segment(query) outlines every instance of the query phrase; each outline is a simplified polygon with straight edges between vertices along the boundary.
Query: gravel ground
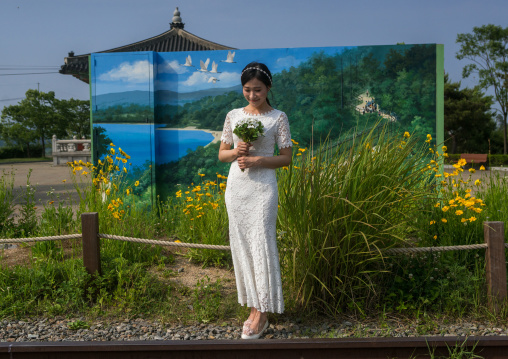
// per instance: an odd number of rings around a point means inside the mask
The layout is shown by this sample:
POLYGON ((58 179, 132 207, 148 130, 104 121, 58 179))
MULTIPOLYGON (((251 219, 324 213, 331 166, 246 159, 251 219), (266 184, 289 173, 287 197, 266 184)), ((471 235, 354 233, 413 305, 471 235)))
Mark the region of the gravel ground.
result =
MULTIPOLYGON (((34 342, 81 341, 190 340, 209 340, 240 339, 241 329, 238 325, 225 324, 221 325, 205 324, 185 326, 177 326, 165 325, 157 321, 151 321, 140 319, 107 322, 99 320, 90 323, 88 328, 72 329, 73 323, 83 319, 52 318, 21 321, 0 321, 0 342, 34 342)), ((506 324, 497 326, 490 323, 463 322, 454 324, 420 324, 416 323, 406 324, 397 323, 369 324, 347 321, 310 326, 290 322, 275 325, 271 324, 264 335, 263 339, 282 339, 319 337, 324 338, 371 337, 403 337, 436 336, 508 336, 508 329, 506 324)))

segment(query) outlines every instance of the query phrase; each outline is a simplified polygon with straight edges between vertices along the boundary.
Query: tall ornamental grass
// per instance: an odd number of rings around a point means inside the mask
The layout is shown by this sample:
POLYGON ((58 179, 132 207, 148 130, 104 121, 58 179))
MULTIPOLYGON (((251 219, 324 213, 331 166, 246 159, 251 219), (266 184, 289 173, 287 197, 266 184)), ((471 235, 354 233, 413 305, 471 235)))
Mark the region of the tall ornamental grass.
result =
POLYGON ((298 148, 298 143, 294 142, 296 149, 292 165, 278 170, 280 209, 278 219, 280 257, 287 297, 297 305, 336 314, 348 309, 362 311, 368 303, 368 297, 376 292, 374 281, 383 258, 382 250, 404 243, 413 230, 412 221, 422 199, 430 195, 428 178, 423 171, 428 162, 428 148, 406 132, 404 136, 389 133, 386 127, 380 132, 371 132, 355 138, 353 144, 330 147, 327 140, 315 148, 298 148))
MULTIPOLYGON (((161 202, 159 206, 161 220, 167 231, 175 234, 180 241, 194 243, 216 245, 229 245, 228 220, 224 197, 227 177, 217 173, 217 178, 213 180, 205 179, 203 174, 198 175, 204 180, 199 184, 193 184, 184 187, 175 192, 175 197, 169 197, 166 202, 161 202)), ((205 265, 226 266, 231 266, 231 256, 229 251, 204 249, 192 249, 187 252, 190 258, 205 265)))

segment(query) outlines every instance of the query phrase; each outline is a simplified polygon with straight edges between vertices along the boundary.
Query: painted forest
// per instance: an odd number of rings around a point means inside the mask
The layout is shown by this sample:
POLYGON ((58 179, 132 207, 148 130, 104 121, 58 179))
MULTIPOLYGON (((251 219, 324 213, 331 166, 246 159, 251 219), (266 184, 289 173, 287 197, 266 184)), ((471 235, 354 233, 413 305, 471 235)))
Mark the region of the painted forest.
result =
MULTIPOLYGON (((273 106, 287 113, 290 121, 292 137, 304 147, 309 146, 312 140, 316 143, 328 135, 334 141, 340 141, 347 136, 351 128, 366 129, 381 121, 388 121, 398 125, 401 130, 422 135, 430 134, 435 135, 436 114, 436 56, 435 45, 395 45, 351 48, 331 56, 319 51, 295 67, 273 74, 273 88, 269 97, 273 106), (364 111, 364 102, 373 102, 377 111, 364 111)), ((214 97, 206 97, 179 107, 168 105, 155 107, 155 122, 173 127, 195 126, 202 129, 222 130, 226 115, 231 109, 245 106, 245 101, 239 92, 231 92, 214 97)), ((201 147, 175 162, 156 166, 157 182, 169 185, 158 194, 163 198, 173 192, 175 183, 199 182, 198 172, 213 177, 217 173, 227 175, 229 164, 220 163, 217 157, 219 147, 219 143, 201 147)))

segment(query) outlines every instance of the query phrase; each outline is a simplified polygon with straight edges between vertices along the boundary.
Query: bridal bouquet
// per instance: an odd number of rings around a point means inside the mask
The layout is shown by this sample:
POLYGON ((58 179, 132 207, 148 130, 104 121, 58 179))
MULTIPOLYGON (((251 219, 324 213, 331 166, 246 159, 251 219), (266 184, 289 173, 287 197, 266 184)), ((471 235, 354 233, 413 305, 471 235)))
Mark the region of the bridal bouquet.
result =
MULTIPOLYGON (((264 132, 264 128, 261 121, 250 118, 246 118, 239 121, 236 126, 233 132, 235 134, 240 138, 241 138, 243 142, 251 143, 259 138, 259 136, 262 136, 264 132)), ((242 173, 244 170, 242 168, 242 173)))

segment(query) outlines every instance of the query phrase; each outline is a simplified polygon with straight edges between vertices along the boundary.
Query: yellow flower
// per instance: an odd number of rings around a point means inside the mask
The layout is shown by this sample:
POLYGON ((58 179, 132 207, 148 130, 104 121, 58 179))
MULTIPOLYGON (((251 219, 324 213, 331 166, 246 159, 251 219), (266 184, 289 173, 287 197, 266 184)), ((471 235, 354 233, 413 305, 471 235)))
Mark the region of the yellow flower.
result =
POLYGON ((186 201, 189 202, 193 201, 193 198, 192 197, 188 197, 187 196, 186 201))
POLYGON ((482 182, 478 179, 477 179, 474 184, 477 186, 479 186, 481 183, 482 182))
POLYGON ((178 243, 183 243, 179 240, 176 240, 173 242, 178 243))
POLYGON ((220 189, 223 190, 226 188, 226 184, 222 183, 220 185, 220 189))
POLYGON ((204 177, 206 175, 204 174, 200 174, 198 173, 199 176, 204 177))
POLYGON ((49 204, 53 204, 54 202, 55 201, 50 201, 49 204))
POLYGON ((126 194, 129 195, 130 193, 130 189, 126 189, 126 194))
POLYGON ((296 169, 300 169, 300 168, 296 166, 292 166, 296 169))
POLYGON ((292 139, 290 140, 294 143, 292 144, 298 145, 299 143, 292 139))
POLYGON ((475 173, 475 169, 473 168, 469 168, 469 172, 471 173, 475 173))
POLYGON ((115 149, 111 148, 110 151, 113 156, 115 153, 115 149))
POLYGON ((482 164, 482 167, 481 165, 479 169, 482 171, 486 170, 485 169, 485 168, 482 164))
POLYGON ((443 175, 439 174, 436 174, 435 177, 441 177, 443 175))
POLYGON ((433 239, 436 240, 437 239, 437 235, 434 235, 433 239))
POLYGON ((126 167, 123 167, 124 174, 125 173, 127 173, 128 172, 126 167))
POLYGON ((108 195, 109 197, 110 193, 110 189, 109 188, 105 191, 106 195, 108 195))
POLYGON ((444 206, 442 209, 443 212, 445 212, 449 210, 449 207, 448 206, 444 206))
POLYGON ((440 204, 439 202, 435 204, 435 206, 436 208, 441 206, 441 202, 440 204))
POLYGON ((447 151, 447 147, 446 146, 442 146, 442 151, 445 152, 447 151))
POLYGON ((285 170, 289 170, 288 166, 283 166, 282 168, 285 170))
POLYGON ((114 147, 116 146, 112 143, 110 143, 110 146, 114 147))
POLYGON ((121 160, 123 164, 127 163, 127 159, 123 158, 125 159, 121 159, 121 160))
POLYGON ((299 148, 298 151, 305 152, 306 150, 306 148, 299 148))
POLYGON ((447 223, 447 219, 446 218, 442 218, 441 220, 443 223, 447 223))
POLYGON ((432 225, 436 223, 433 219, 432 222, 431 220, 429 224, 432 225))
POLYGON ((410 133, 406 131, 405 133, 404 131, 404 136, 405 138, 409 138, 410 137, 410 133))
POLYGON ((137 181, 133 184, 137 187, 139 185, 139 181, 137 181))
POLYGON ((458 162, 457 164, 462 167, 466 165, 467 163, 467 161, 465 159, 461 158, 458 162))
POLYGON ((66 181, 66 179, 63 179, 62 182, 65 183, 66 181))
POLYGON ((477 218, 473 216, 469 218, 469 221, 472 222, 477 220, 477 218))
POLYGON ((458 210, 454 213, 458 216, 459 216, 463 214, 463 211, 462 210, 458 210))
POLYGON ((469 221, 465 218, 461 218, 461 223, 462 223, 469 221))

